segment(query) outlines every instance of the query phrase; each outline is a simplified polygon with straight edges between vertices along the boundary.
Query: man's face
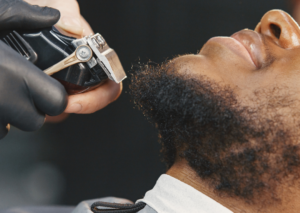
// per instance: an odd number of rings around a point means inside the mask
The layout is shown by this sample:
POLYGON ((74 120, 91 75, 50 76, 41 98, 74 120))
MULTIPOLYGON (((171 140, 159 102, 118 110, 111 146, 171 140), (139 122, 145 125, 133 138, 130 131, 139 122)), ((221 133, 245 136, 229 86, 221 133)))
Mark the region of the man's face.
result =
POLYGON ((158 66, 147 65, 137 72, 132 80, 131 93, 135 102, 148 118, 154 122, 159 131, 163 158, 170 168, 176 161, 184 158, 192 169, 216 191, 234 197, 238 197, 250 202, 260 202, 265 204, 282 198, 282 184, 297 186, 296 181, 300 180, 300 53, 300 31, 298 26, 290 16, 282 11, 270 11, 262 19, 254 31, 246 30, 241 31, 230 37, 214 37, 205 44, 198 55, 187 55, 178 57, 165 64, 158 66))
POLYGON ((238 32, 229 37, 215 37, 209 40, 203 47, 198 55, 188 55, 179 57, 174 60, 177 70, 184 74, 190 74, 196 78, 199 75, 204 75, 213 80, 229 86, 234 89, 236 93, 242 96, 251 94, 258 89, 264 88, 287 86, 292 90, 298 93, 300 98, 300 31, 299 27, 293 19, 285 12, 278 10, 273 10, 265 14, 254 31, 246 29, 238 32))

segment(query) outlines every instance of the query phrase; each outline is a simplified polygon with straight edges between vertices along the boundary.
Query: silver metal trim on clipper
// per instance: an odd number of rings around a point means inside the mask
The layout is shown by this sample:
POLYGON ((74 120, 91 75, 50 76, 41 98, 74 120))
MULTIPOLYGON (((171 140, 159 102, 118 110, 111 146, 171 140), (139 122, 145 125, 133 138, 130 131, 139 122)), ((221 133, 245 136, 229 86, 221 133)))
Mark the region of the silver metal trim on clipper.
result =
POLYGON ((80 45, 73 53, 63 60, 43 71, 48 75, 51 75, 56 73, 68 67, 78 63, 85 62, 89 62, 93 55, 93 52, 91 48, 87 45, 80 45))
POLYGON ((92 50, 95 55, 97 59, 96 60, 93 56, 87 63, 90 68, 92 68, 98 63, 105 72, 110 80, 115 81, 113 82, 119 83, 123 81, 127 76, 115 51, 109 47, 104 38, 98 33, 97 34, 90 36, 85 37, 81 39, 74 40, 72 43, 75 48, 77 48, 82 45, 88 45, 92 50))

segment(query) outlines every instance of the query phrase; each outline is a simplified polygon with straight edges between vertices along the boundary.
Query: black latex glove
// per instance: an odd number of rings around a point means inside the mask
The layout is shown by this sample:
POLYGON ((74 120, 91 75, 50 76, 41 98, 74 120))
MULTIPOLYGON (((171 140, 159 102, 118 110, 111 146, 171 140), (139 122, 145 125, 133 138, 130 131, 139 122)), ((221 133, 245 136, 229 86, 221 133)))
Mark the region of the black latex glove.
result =
MULTIPOLYGON (((2 138, 8 133, 7 124, 10 124, 24 131, 33 131, 39 129, 43 124, 45 120, 45 114, 52 115, 59 115, 64 111, 67 105, 67 94, 63 86, 57 81, 44 73, 1 41, 0 42, 0 138, 2 138)), ((20 0, 0 0, 0 30, 7 29, 29 29, 42 28, 52 26, 59 20, 60 16, 59 11, 51 8, 45 8, 31 5, 20 0)))

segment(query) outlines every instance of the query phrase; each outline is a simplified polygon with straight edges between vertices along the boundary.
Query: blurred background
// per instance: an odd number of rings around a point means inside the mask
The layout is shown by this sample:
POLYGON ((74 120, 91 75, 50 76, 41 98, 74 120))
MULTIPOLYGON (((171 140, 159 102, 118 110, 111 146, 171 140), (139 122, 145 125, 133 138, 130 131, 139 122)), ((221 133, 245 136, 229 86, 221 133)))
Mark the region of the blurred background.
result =
MULTIPOLYGON (((82 200, 107 196, 125 197, 134 201, 142 197, 146 191, 152 188, 160 174, 165 173, 165 166, 160 161, 159 151, 160 147, 157 141, 157 132, 153 126, 147 122, 142 113, 135 109, 128 93, 129 79, 124 81, 124 91, 120 98, 106 108, 92 115, 72 115, 64 121, 58 124, 46 124, 40 131, 33 133, 25 133, 13 128, 7 137, 0 142, 0 209, 16 206, 61 204, 66 205, 75 205, 82 200)), ((192 53, 197 53, 208 39, 214 36, 229 36, 235 32, 245 28, 253 29, 260 20, 264 13, 271 9, 282 9, 291 12, 298 7, 290 5, 284 0, 151 0, 78 0, 83 15, 95 31, 102 34, 110 46, 116 50, 126 71, 130 73, 131 65, 146 61, 162 62, 179 54, 192 53)))

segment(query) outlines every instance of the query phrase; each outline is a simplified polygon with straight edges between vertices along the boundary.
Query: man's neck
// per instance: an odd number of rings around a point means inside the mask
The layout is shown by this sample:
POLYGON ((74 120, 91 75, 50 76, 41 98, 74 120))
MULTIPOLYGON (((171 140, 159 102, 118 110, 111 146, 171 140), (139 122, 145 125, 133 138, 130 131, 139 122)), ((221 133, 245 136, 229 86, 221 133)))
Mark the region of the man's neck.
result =
POLYGON ((185 160, 182 160, 178 161, 165 173, 191 186, 202 193, 216 201, 225 207, 229 209, 235 213, 246 212, 244 211, 239 210, 241 209, 234 207, 236 206, 231 203, 225 202, 222 200, 225 198, 221 198, 215 195, 215 193, 204 183, 202 181, 198 176, 194 170, 190 168, 185 160))
MULTIPOLYGON (((191 186, 202 193, 219 203, 230 210, 235 213, 253 213, 260 212, 258 207, 254 205, 250 205, 243 201, 244 200, 239 200, 235 198, 229 197, 221 197, 217 195, 211 187, 200 178, 194 170, 190 167, 186 161, 187 160, 180 160, 175 162, 175 164, 165 173, 191 186)), ((261 212, 270 212, 274 213, 281 212, 299 212, 294 210, 298 209, 295 205, 291 204, 290 207, 284 208, 280 205, 276 207, 271 207, 261 212)))

